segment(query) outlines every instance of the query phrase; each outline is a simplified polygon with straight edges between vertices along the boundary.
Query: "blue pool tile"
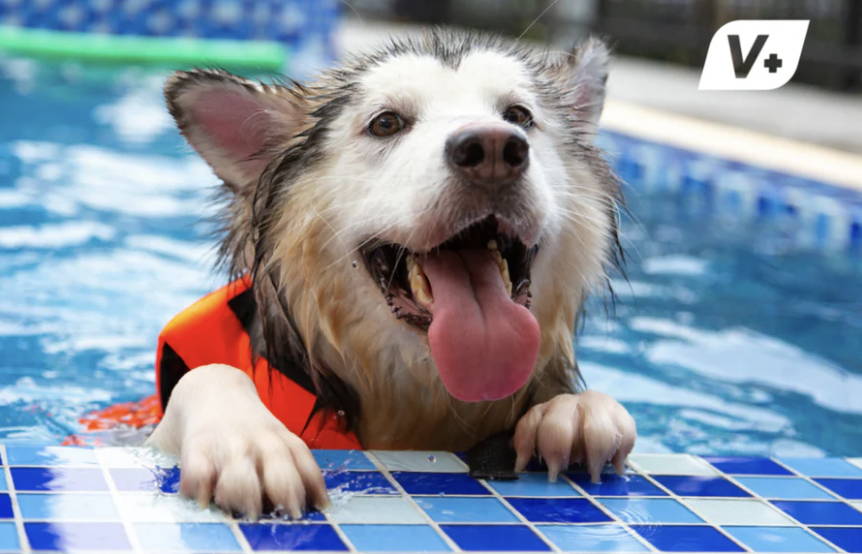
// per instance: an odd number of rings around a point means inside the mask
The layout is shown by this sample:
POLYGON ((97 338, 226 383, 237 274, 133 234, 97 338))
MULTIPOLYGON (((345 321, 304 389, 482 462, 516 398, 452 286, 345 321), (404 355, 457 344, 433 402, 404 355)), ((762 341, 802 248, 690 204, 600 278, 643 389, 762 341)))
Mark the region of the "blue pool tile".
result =
POLYGON ((862 513, 849 505, 841 502, 828 502, 786 501, 775 500, 771 502, 789 515, 806 525, 862 525, 862 513))
POLYGON ((573 552, 641 552, 649 550, 644 546, 620 525, 612 524, 604 524, 602 525, 584 525, 572 526, 550 525, 540 525, 535 527, 561 550, 573 552))
POLYGON ((862 477, 862 469, 840 458, 779 458, 779 461, 802 474, 813 477, 862 477))
POLYGON ((792 477, 735 477, 736 481, 763 498, 772 499, 794 499, 798 500, 813 499, 835 499, 829 493, 802 478, 792 477))
POLYGON ((327 524, 243 523, 239 525, 242 532, 252 549, 257 550, 344 551, 348 549, 333 528, 327 524))
POLYGON ((549 551, 552 549, 525 525, 441 525, 441 529, 462 549, 468 551, 549 551))
POLYGON ((559 479, 555 482, 549 482, 547 474, 527 473, 522 473, 517 480, 496 481, 492 480, 487 481, 487 485, 495 490, 500 494, 506 496, 564 497, 581 496, 579 492, 563 479, 559 479))
POLYGON ((14 513, 12 507, 10 495, 6 494, 0 494, 0 519, 10 519, 14 517, 14 513))
POLYGON ((393 476, 408 494, 431 495, 438 494, 477 495, 491 495, 490 491, 483 486, 480 482, 465 473, 442 473, 420 472, 392 472, 393 476))
POLYGON ((581 498, 505 498, 509 503, 529 521, 547 523, 596 523, 613 521, 612 519, 588 500, 581 498))
POLYGON ((433 497, 415 497, 414 499, 417 503, 435 522, 514 522, 518 521, 517 517, 496 498, 482 498, 442 497, 437 496, 433 497))
POLYGON ((362 552, 407 552, 452 551, 445 542, 432 527, 425 525, 381 525, 343 524, 340 528, 356 548, 362 552))
POLYGON ((862 499, 862 479, 821 478, 814 480, 818 483, 845 498, 855 500, 862 499))
POLYGON ((811 529, 834 544, 847 552, 856 553, 862 553, 862 527, 812 527, 811 529))
POLYGON ((602 475, 602 482, 597 484, 591 482, 589 476, 585 474, 570 475, 575 483, 590 495, 597 496, 666 496, 668 495, 641 475, 630 475, 623 477, 613 474, 602 475))
POLYGON ((534 456, 527 464, 525 468, 525 472, 530 472, 547 473, 548 468, 544 461, 534 456))
POLYGON ((10 470, 15 488, 20 491, 104 491, 108 489, 101 470, 96 468, 82 468, 12 467, 10 470))
POLYGON ((332 471, 324 470, 323 473, 327 488, 332 489, 338 488, 340 491, 361 493, 362 494, 398 494, 398 492, 382 473, 375 471, 332 471))
POLYGON ((33 493, 19 493, 17 495, 17 500, 22 516, 25 520, 81 520, 116 521, 120 519, 118 513, 111 496, 105 493, 63 493, 55 494, 33 493))
POLYGON ((728 474, 759 475, 792 475, 792 473, 771 459, 763 457, 748 457, 727 456, 723 457, 703 457, 715 467, 721 471, 728 474))
POLYGON ((17 529, 13 522, 0 522, 0 551, 18 551, 20 548, 17 529))
POLYGON ((835 550, 800 527, 779 527, 739 526, 726 526, 722 528, 735 538, 756 552, 834 552, 835 550))
POLYGON ((689 509, 674 499, 666 498, 599 498, 598 501, 621 520, 630 523, 702 523, 701 519, 689 509))
POLYGON ((22 465, 35 466, 85 465, 90 466, 97 466, 98 462, 94 448, 77 447, 14 445, 10 445, 6 447, 8 464, 12 466, 22 465))
POLYGON ((751 495, 725 478, 719 477, 687 476, 667 475, 655 475, 652 477, 679 496, 707 496, 730 497, 747 497, 751 495))
POLYGON ((154 552, 174 551, 207 552, 234 552, 242 550, 229 527, 221 523, 139 523, 134 526, 139 542, 144 549, 154 552))
MULTIPOLYGON (((327 521, 325 514, 316 510, 312 510, 303 513, 302 517, 296 521, 309 522, 323 522, 327 521)), ((288 516, 281 512, 275 513, 275 511, 261 515, 261 520, 282 521, 289 521, 288 516)))
POLYGON ((24 522, 25 532, 33 550, 101 550, 114 552, 130 550, 131 546, 121 523, 61 522, 24 522))
POLYGON ((313 450, 312 454, 317 462, 321 469, 326 470, 330 469, 335 470, 376 470, 375 466, 364 452, 356 450, 313 450))
POLYGON ((179 490, 180 476, 180 471, 178 467, 162 468, 157 467, 152 469, 144 468, 110 468, 109 471, 118 491, 160 491, 166 493, 175 493, 179 490))
POLYGON ((713 527, 707 526, 691 526, 669 525, 660 526, 648 525, 632 525, 631 528, 661 551, 670 552, 740 552, 744 550, 713 527))

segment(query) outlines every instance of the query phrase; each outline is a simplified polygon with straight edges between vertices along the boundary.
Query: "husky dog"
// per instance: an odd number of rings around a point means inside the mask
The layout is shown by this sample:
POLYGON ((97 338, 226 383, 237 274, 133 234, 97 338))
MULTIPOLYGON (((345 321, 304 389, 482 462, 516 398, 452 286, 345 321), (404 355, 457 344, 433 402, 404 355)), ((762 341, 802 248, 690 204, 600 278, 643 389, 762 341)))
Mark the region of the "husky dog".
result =
MULTIPOLYGON (((223 181, 225 233, 220 252, 233 275, 250 275, 256 308, 251 339, 255 352, 269 360, 301 360, 324 409, 345 415, 345 425, 366 448, 465 450, 492 435, 512 430, 519 472, 536 453, 546 462, 551 480, 571 462, 584 463, 595 481, 607 461, 621 471, 636 438, 635 422, 623 407, 604 393, 581 389, 573 344, 574 328, 586 295, 602 284, 617 247, 618 183, 592 142, 603 104, 608 58, 606 46, 593 38, 569 53, 542 52, 492 36, 435 29, 418 38, 396 40, 372 54, 355 57, 310 84, 259 84, 216 69, 177 72, 165 87, 168 106, 184 136, 223 181)), ((184 494, 256 516, 265 498, 295 517, 308 505, 323 506, 328 501, 321 473, 305 444, 266 409, 246 372, 216 363, 187 372, 172 391, 164 416, 148 443, 182 457, 184 494)))

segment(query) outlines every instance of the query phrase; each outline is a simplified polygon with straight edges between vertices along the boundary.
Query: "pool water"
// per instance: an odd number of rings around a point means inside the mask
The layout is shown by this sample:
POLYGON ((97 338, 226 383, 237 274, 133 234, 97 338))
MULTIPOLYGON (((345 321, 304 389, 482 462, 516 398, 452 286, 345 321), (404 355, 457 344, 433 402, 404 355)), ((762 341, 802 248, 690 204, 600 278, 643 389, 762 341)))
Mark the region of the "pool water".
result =
MULTIPOLYGON (((111 69, 0 58, 0 262, 0 441, 59 441, 79 428, 77 419, 87 411, 152 394, 154 387, 153 361, 157 331, 175 312, 225 281, 209 269, 214 256, 204 217, 211 212, 208 197, 216 180, 179 137, 162 105, 160 86, 165 73, 150 69, 111 69)), ((577 344, 581 368, 589 385, 620 398, 640 425, 640 451, 788 455, 859 455, 862 445, 862 262, 857 255, 795 247, 782 233, 761 223, 705 214, 681 202, 677 193, 647 193, 633 188, 628 191, 630 214, 623 222, 627 277, 614 274, 615 303, 606 295, 593 298, 577 344)))

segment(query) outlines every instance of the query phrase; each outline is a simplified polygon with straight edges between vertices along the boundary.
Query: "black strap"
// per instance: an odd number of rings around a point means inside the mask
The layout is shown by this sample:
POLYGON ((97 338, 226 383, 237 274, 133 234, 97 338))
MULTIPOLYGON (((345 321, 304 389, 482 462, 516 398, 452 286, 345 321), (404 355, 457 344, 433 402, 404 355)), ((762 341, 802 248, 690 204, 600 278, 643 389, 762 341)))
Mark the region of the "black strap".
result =
MULTIPOLYGON (((257 311, 255 298, 252 289, 247 289, 228 301, 228 305, 240 322, 247 334, 251 334, 253 322, 257 311)), ((317 394, 311 378, 301 363, 292 362, 286 363, 282 360, 278 367, 270 361, 270 366, 274 368, 307 391, 315 395, 317 394)))
POLYGON ((161 355, 159 371, 160 379, 160 396, 163 410, 166 409, 170 395, 173 389, 184 374, 189 371, 189 368, 178 354, 173 349, 169 344, 164 342, 161 355))

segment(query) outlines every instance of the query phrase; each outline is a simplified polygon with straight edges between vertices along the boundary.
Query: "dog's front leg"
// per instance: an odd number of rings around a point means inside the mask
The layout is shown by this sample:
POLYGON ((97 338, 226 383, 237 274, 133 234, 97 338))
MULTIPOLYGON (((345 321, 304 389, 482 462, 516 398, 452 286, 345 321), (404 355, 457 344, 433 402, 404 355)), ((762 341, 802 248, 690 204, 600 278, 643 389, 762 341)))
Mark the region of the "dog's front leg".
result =
POLYGON ((146 443, 181 458, 181 493, 197 500, 202 505, 208 505, 211 499, 224 509, 242 512, 248 517, 256 518, 261 512, 265 496, 275 506, 298 518, 308 504, 321 508, 327 503, 325 484, 320 469, 303 441, 291 432, 269 412, 260 399, 252 382, 244 372, 230 366, 215 364, 197 368, 183 376, 172 391, 163 419, 146 443))
POLYGON ((636 437, 636 427, 633 419, 624 407, 611 397, 595 391, 587 391, 577 394, 560 394, 546 402, 534 405, 518 422, 513 440, 517 456, 515 471, 522 472, 534 453, 538 453, 547 465, 550 479, 555 480, 561 470, 565 470, 570 462, 585 463, 593 482, 598 482, 605 463, 612 461, 618 473, 623 474, 626 459, 633 448, 636 437))

